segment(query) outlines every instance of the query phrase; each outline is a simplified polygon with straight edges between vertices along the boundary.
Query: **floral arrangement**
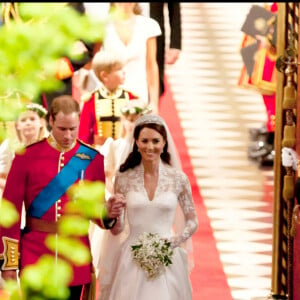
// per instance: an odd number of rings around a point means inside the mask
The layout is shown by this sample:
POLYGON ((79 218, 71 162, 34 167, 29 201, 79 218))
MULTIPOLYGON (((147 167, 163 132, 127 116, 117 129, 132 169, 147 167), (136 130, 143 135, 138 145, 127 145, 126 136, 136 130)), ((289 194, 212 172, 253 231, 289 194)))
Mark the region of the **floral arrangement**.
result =
POLYGON ((39 116, 42 117, 46 116, 48 112, 43 106, 37 103, 30 103, 26 105, 26 109, 31 110, 37 113, 38 113, 39 116))
POLYGON ((147 103, 139 99, 129 100, 121 109, 121 113, 124 115, 141 114, 145 114, 151 112, 151 110, 148 106, 147 103))
POLYGON ((149 279, 154 279, 165 271, 165 267, 172 264, 172 259, 173 251, 170 246, 171 243, 165 239, 161 238, 158 234, 148 233, 143 232, 138 238, 135 243, 131 247, 132 252, 133 256, 133 260, 146 272, 149 279))

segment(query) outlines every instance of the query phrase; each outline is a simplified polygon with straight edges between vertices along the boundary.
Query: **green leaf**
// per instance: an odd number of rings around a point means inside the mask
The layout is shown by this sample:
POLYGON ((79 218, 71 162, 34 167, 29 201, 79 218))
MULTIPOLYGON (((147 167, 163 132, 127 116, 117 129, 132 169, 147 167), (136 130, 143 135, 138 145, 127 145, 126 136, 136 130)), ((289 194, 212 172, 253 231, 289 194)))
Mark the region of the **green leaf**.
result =
POLYGON ((60 218, 59 223, 59 232, 64 234, 65 235, 84 236, 88 234, 89 227, 90 223, 89 220, 77 215, 69 216, 71 215, 65 215, 60 218))
POLYGON ((66 206, 67 211, 74 212, 80 212, 84 216, 88 218, 104 218, 106 215, 105 189, 105 184, 100 181, 95 181, 93 182, 85 180, 85 181, 80 182, 71 186, 67 192, 68 196, 74 201, 66 206))
POLYGON ((139 245, 132 245, 131 247, 133 251, 139 249, 144 245, 141 244, 139 245))
POLYGON ((18 220, 19 220, 20 216, 13 203, 10 202, 3 198, 0 202, 0 214, 1 216, 0 221, 0 225, 6 228, 8 228, 15 224, 18 220))
POLYGON ((82 243, 80 239, 61 236, 52 235, 48 235, 45 241, 46 246, 54 253, 57 251, 61 256, 74 264, 79 266, 90 263, 91 260, 90 251, 88 247, 82 243))
POLYGON ((66 299, 69 294, 67 287, 71 281, 73 274, 72 267, 66 262, 60 259, 53 256, 47 255, 43 255, 36 264, 26 266, 20 276, 21 281, 21 288, 23 292, 27 297, 26 299, 66 299))
POLYGON ((8 281, 4 281, 3 286, 4 284, 4 291, 3 293, 0 289, 0 299, 18 300, 22 300, 20 289, 18 283, 14 280, 6 280, 8 281))

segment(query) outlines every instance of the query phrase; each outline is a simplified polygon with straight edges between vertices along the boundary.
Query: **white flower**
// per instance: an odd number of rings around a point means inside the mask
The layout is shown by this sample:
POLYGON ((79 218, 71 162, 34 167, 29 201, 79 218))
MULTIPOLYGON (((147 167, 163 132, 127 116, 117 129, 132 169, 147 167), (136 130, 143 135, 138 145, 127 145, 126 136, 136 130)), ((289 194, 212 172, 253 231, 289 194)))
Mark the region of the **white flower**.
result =
POLYGON ((124 115, 143 114, 145 114, 151 112, 151 110, 148 105, 147 102, 145 102, 140 99, 135 99, 128 101, 125 105, 121 107, 121 113, 124 115))
POLYGON ((28 110, 32 110, 36 112, 41 117, 43 117, 47 115, 48 111, 41 105, 37 103, 30 103, 26 105, 26 107, 28 110))
POLYGON ((131 107, 133 108, 129 108, 129 114, 135 114, 137 111, 135 107, 131 107))
POLYGON ((132 252, 133 256, 133 260, 137 262, 140 267, 146 272, 149 279, 154 279, 165 271, 165 267, 172 263, 172 259, 173 251, 170 246, 170 242, 162 238, 158 234, 148 233, 144 233, 140 235, 136 241, 131 247, 132 252))

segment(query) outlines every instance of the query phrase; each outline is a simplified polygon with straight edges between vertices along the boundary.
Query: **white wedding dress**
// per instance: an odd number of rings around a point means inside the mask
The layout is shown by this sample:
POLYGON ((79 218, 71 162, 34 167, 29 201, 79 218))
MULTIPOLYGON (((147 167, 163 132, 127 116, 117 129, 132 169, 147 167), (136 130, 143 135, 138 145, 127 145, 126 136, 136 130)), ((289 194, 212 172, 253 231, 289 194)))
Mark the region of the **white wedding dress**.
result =
MULTIPOLYGON (((125 240, 123 236, 119 244, 120 250, 112 262, 102 262, 107 266, 102 265, 102 274, 100 274, 100 300, 113 300, 192 300, 191 286, 189 278, 187 254, 185 250, 179 246, 189 238, 196 231, 198 223, 192 197, 190 185, 186 175, 182 171, 169 166, 161 161, 159 168, 159 179, 154 198, 150 200, 144 187, 144 170, 142 164, 134 168, 122 173, 117 173, 115 185, 117 193, 124 193, 127 203, 127 218, 129 226, 129 231, 125 240), (140 234, 144 232, 157 233, 166 238, 173 236, 172 241, 175 247, 171 265, 166 268, 165 272, 155 279, 147 279, 147 275, 132 259, 131 247, 140 234), (172 230, 175 213, 178 204, 181 206, 186 220, 184 228, 180 234, 175 235, 172 230)), ((108 246, 107 251, 114 251, 117 242, 108 246)))

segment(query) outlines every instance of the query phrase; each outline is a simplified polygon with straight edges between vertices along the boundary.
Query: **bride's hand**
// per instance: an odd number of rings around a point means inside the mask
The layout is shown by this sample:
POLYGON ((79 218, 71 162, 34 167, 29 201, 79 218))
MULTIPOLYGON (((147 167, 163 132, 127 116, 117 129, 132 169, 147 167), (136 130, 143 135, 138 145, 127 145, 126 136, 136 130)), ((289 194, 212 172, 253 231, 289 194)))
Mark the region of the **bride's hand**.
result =
POLYGON ((170 248, 173 249, 177 247, 176 239, 175 235, 174 237, 168 238, 162 238, 162 241, 166 243, 169 243, 170 244, 170 248))
POLYGON ((126 201, 124 196, 120 194, 115 194, 110 197, 107 203, 107 206, 108 218, 117 218, 120 216, 126 205, 126 201))
POLYGON ((179 246, 180 246, 180 238, 176 236, 172 236, 169 241, 170 241, 170 245, 171 249, 173 249, 179 246))

